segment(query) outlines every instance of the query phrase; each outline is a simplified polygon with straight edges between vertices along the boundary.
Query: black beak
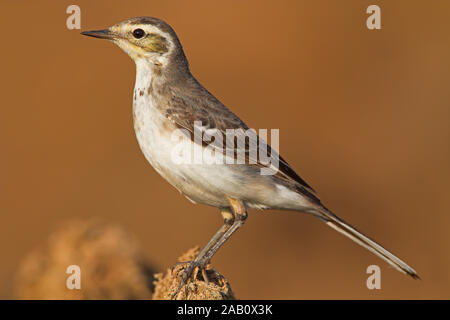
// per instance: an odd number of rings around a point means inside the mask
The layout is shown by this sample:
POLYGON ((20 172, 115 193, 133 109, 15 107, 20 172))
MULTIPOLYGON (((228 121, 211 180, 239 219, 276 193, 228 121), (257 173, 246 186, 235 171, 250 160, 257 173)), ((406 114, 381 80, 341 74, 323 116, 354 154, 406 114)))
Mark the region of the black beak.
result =
POLYGON ((105 29, 103 30, 96 30, 81 32, 82 35, 84 35, 102 39, 106 39, 111 40, 115 38, 115 35, 109 29, 105 29))

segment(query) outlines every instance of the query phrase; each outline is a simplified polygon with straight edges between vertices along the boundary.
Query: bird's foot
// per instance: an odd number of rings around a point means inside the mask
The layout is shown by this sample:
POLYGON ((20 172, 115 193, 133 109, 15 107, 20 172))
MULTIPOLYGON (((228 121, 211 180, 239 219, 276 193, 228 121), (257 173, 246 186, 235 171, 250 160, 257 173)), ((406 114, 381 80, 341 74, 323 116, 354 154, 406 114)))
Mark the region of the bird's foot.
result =
POLYGON ((188 280, 192 278, 192 279, 196 279, 197 277, 198 271, 201 271, 203 279, 206 283, 209 283, 209 279, 206 271, 206 267, 207 263, 200 261, 195 260, 193 261, 183 262, 179 262, 175 264, 172 268, 172 272, 174 271, 173 270, 176 266, 184 264, 188 264, 188 266, 184 269, 178 289, 172 294, 172 299, 175 299, 183 287, 184 286, 186 285, 188 280))

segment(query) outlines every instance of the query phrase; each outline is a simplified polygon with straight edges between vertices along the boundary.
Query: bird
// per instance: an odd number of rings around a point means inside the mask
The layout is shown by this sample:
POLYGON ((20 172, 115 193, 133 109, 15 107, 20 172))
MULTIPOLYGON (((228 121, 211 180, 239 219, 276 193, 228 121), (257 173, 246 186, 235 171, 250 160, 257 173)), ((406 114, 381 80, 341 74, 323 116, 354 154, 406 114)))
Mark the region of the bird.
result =
POLYGON ((266 210, 270 209, 296 211, 310 214, 378 256, 399 271, 416 279, 420 278, 415 270, 399 258, 340 218, 324 205, 314 189, 294 171, 292 167, 266 141, 257 135, 257 150, 266 150, 273 162, 264 161, 253 153, 248 138, 243 145, 235 142, 241 138, 251 129, 236 115, 200 84, 190 71, 189 64, 178 36, 170 25, 159 18, 143 16, 125 20, 105 29, 81 32, 82 35, 109 40, 119 47, 133 59, 136 65, 136 78, 133 96, 133 124, 138 143, 146 159, 158 173, 190 201, 218 208, 223 218, 224 223, 193 261, 189 262, 182 275, 177 293, 192 276, 195 270, 201 270, 204 278, 208 281, 205 270, 207 264, 223 244, 247 221, 247 209, 266 210), (174 150, 181 145, 185 147, 181 155, 193 149, 202 151, 211 150, 212 162, 174 161, 174 150), (199 132, 215 139, 195 139, 199 132), (226 147, 213 141, 223 141, 225 136, 226 147), (234 132, 235 136, 228 140, 228 131, 234 132), (181 138, 174 139, 174 132, 181 133, 181 138), (246 161, 237 162, 239 156, 246 161))

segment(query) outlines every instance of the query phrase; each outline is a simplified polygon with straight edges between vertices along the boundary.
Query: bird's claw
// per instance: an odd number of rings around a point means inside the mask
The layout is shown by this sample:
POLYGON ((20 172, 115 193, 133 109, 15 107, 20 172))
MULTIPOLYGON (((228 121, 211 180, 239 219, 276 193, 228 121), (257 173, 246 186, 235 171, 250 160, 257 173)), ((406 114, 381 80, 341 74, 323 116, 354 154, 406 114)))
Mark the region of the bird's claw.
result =
POLYGON ((204 281, 208 283, 209 281, 208 276, 207 278, 206 268, 205 264, 202 263, 194 260, 195 261, 185 262, 179 262, 175 264, 172 268, 172 270, 177 266, 181 264, 189 264, 184 270, 181 279, 180 283, 177 289, 172 295, 172 300, 173 298, 174 300, 181 290, 187 283, 187 281, 191 278, 196 278, 198 271, 194 274, 195 269, 196 270, 200 270, 204 279, 204 281))

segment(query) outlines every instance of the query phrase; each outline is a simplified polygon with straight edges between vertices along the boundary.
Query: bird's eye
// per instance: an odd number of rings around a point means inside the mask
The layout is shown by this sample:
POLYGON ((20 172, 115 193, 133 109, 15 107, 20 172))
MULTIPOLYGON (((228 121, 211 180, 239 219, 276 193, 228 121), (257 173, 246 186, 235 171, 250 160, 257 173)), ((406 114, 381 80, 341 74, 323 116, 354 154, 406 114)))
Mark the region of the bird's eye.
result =
POLYGON ((143 30, 139 28, 137 30, 136 28, 133 32, 133 36, 137 39, 138 39, 142 38, 145 34, 144 30, 143 30))

